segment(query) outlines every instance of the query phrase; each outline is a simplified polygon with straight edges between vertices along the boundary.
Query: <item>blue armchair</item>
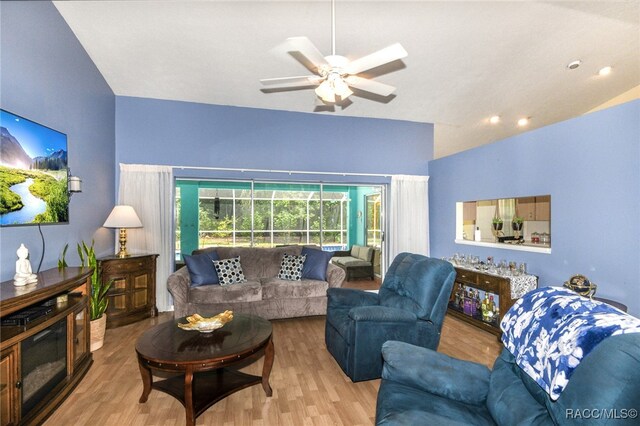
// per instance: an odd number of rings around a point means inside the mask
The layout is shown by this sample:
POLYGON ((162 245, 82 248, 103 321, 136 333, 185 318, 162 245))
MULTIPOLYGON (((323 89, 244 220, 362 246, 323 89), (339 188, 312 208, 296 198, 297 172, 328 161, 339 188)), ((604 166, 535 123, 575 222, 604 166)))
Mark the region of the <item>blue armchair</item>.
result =
POLYGON ((449 262, 409 253, 401 253, 395 259, 389 268, 378 294, 355 289, 331 288, 327 290, 328 300, 325 334, 326 347, 343 370, 354 382, 379 378, 381 374, 383 362, 381 352, 382 344, 388 340, 398 340, 437 350, 441 329, 456 273, 453 267, 449 262))

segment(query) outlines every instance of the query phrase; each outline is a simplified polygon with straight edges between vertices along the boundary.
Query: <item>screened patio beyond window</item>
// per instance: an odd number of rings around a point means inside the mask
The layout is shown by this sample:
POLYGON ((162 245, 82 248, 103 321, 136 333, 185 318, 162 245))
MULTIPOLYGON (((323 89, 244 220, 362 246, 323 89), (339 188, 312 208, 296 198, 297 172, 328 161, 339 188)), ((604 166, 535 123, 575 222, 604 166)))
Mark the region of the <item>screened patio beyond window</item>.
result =
POLYGON ((311 244, 320 246, 325 250, 345 250, 354 244, 365 244, 365 235, 362 228, 363 210, 366 211, 365 196, 379 192, 380 188, 348 185, 273 183, 177 180, 175 213, 176 223, 176 260, 181 261, 181 254, 189 254, 195 249, 213 246, 241 246, 270 247, 293 244, 311 244))

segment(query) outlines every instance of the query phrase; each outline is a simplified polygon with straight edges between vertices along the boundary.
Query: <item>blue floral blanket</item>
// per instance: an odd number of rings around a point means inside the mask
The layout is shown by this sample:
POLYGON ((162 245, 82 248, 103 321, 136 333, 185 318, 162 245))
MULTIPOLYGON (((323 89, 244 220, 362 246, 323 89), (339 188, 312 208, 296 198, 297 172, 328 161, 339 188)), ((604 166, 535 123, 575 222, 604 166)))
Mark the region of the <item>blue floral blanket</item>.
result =
POLYGON ((514 356, 517 364, 547 392, 552 400, 556 400, 567 385, 572 373, 584 357, 588 355, 595 346, 607 337, 620 334, 640 332, 640 320, 604 303, 588 299, 566 289, 558 287, 544 287, 530 292, 517 301, 501 320, 502 340, 505 346, 514 356))

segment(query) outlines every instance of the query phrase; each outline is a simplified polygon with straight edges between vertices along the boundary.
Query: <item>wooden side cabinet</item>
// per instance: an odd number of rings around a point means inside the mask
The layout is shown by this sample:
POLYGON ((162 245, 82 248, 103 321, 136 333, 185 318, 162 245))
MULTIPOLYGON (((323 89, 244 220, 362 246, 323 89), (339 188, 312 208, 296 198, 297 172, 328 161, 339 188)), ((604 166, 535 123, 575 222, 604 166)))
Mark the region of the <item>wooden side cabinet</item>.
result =
POLYGON ((537 277, 531 275, 509 278, 467 269, 456 267, 456 278, 448 306, 448 313, 460 319, 499 336, 501 335, 500 322, 503 316, 513 305, 520 296, 519 293, 525 293, 537 287, 537 277), (512 298, 512 286, 516 289, 517 297, 512 298))
POLYGON ((131 323, 139 320, 157 315, 156 300, 156 262, 157 254, 134 254, 124 258, 120 258, 116 256, 111 256, 98 259, 98 265, 101 269, 103 282, 114 280, 108 294, 109 302, 107 310, 107 328, 112 328, 131 323))

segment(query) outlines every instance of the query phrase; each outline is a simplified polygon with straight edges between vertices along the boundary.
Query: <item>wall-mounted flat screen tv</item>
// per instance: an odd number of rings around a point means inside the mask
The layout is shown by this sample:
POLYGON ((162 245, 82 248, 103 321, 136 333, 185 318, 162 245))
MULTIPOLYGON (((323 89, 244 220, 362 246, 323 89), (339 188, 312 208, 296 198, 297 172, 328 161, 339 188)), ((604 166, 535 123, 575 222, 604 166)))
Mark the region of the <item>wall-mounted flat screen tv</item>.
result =
POLYGON ((62 133, 4 110, 0 109, 1 140, 0 145, 0 226, 68 223, 69 209, 67 149, 67 136, 62 133))

